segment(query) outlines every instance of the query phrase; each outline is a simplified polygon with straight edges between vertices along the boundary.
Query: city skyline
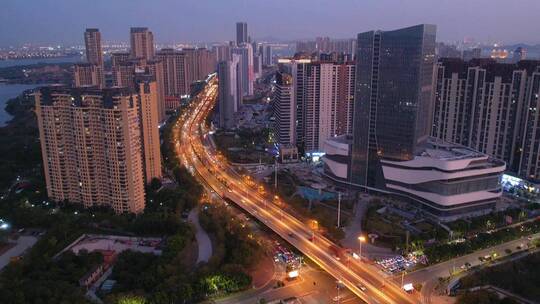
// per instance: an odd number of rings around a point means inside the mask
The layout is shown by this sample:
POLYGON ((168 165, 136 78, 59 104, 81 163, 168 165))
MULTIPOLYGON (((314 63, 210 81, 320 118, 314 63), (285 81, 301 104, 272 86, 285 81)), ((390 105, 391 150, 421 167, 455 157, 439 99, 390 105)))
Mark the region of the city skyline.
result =
POLYGON ((8 28, 17 22, 17 31, 0 32, 0 46, 4 47, 21 45, 26 43, 75 44, 81 43, 80 32, 88 27, 97 27, 104 33, 102 41, 129 41, 129 36, 124 29, 135 26, 147 27, 154 31, 157 43, 235 40, 235 22, 246 21, 253 39, 264 39, 273 38, 283 40, 305 39, 320 36, 328 36, 336 38, 352 38, 359 32, 374 29, 388 30, 423 23, 437 24, 439 41, 462 41, 466 38, 483 43, 501 42, 509 44, 519 42, 532 44, 540 43, 532 31, 516 30, 540 25, 533 13, 540 8, 540 3, 533 0, 524 0, 500 10, 503 0, 481 0, 472 2, 463 0, 435 2, 426 0, 418 0, 413 3, 401 4, 391 0, 364 3, 348 0, 337 6, 320 3, 308 6, 306 0, 289 3, 253 3, 245 1, 213 2, 202 3, 191 1, 180 3, 165 0, 158 3, 145 3, 137 0, 137 5, 126 6, 125 1, 84 3, 59 0, 48 0, 40 2, 41 10, 31 10, 32 1, 23 2, 7 0, 0 14, 0 28, 8 28), (310 18, 298 18, 298 14, 283 14, 281 10, 274 7, 286 7, 288 11, 303 12, 310 18), (20 22, 21 19, 33 19, 32 23, 20 22), (114 16, 120 9, 123 13, 122 17, 114 16), (48 31, 41 31, 46 26, 48 31), (499 22, 507 19, 507 23, 499 22))

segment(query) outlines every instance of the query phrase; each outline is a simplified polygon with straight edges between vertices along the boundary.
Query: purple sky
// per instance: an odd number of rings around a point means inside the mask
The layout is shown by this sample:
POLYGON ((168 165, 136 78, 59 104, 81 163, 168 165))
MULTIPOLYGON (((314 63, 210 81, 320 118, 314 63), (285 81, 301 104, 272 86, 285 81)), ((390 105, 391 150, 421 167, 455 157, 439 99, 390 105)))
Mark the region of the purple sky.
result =
POLYGON ((480 42, 500 41, 507 43, 521 42, 540 43, 540 0, 318 0, 24 0, 0 0, 0 46, 17 45, 28 42, 43 43, 83 43, 82 33, 86 27, 99 27, 104 40, 128 41, 129 26, 147 26, 153 31, 157 42, 225 41, 234 39, 236 21, 248 21, 249 34, 254 38, 271 36, 285 40, 321 36, 340 38, 354 37, 356 33, 373 29, 392 29, 422 23, 438 24, 438 41, 457 41, 469 36, 480 42))

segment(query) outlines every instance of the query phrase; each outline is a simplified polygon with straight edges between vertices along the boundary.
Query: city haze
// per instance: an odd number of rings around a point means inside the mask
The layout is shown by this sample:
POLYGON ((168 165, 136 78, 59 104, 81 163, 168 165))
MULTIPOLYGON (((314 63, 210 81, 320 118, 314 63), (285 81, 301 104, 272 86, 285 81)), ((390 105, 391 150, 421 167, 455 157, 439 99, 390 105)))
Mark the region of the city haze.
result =
POLYGON ((274 1, 253 1, 241 0, 219 1, 169 0, 147 1, 138 0, 92 1, 52 0, 29 1, 3 0, 0 12, 0 47, 15 46, 27 43, 81 44, 80 34, 86 27, 98 27, 104 34, 104 41, 128 41, 128 27, 135 26, 147 26, 154 31, 158 43, 180 42, 223 41, 234 39, 234 23, 239 20, 248 22, 252 38, 263 40, 270 38, 285 40, 311 38, 317 36, 328 36, 338 38, 352 38, 359 32, 374 29, 387 30, 422 23, 438 24, 438 41, 460 41, 467 37, 482 43, 500 42, 505 43, 540 43, 537 33, 540 28, 540 19, 536 18, 540 7, 540 2, 536 0, 523 0, 511 2, 500 0, 416 0, 408 1, 386 0, 351 0, 329 1, 318 0, 274 1))

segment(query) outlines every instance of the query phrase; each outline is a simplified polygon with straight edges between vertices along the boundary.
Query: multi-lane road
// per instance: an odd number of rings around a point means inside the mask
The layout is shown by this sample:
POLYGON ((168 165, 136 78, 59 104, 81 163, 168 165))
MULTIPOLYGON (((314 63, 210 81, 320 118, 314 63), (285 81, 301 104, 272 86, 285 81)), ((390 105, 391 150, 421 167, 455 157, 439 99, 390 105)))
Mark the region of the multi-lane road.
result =
POLYGON ((311 229, 308 225, 283 211, 279 204, 270 198, 262 196, 253 188, 245 184, 242 178, 218 154, 208 140, 208 132, 205 128, 205 120, 217 99, 218 80, 214 77, 209 80, 204 90, 196 96, 188 109, 180 116, 173 129, 176 146, 176 151, 181 161, 205 186, 224 198, 228 198, 283 238, 339 281, 358 297, 368 303, 419 303, 418 297, 405 292, 391 281, 384 278, 376 268, 354 259, 348 255, 335 250, 338 246, 311 229))

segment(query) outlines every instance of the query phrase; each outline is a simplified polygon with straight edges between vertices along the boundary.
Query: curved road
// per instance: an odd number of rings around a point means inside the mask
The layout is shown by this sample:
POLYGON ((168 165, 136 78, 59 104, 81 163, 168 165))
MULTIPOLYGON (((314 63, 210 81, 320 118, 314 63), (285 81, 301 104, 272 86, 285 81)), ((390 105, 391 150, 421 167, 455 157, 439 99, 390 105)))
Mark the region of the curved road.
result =
POLYGON ((314 240, 310 242, 309 237, 313 232, 306 224, 285 212, 270 199, 262 197, 243 182, 241 177, 230 167, 208 143, 204 124, 207 116, 217 97, 217 79, 211 78, 205 88, 194 100, 190 106, 175 124, 173 131, 178 155, 182 162, 203 184, 212 189, 220 196, 228 198, 267 226, 299 250, 353 292, 356 296, 369 303, 419 303, 417 298, 404 292, 392 282, 381 276, 379 271, 374 267, 348 257, 344 254, 336 255, 331 248, 337 248, 336 245, 316 232, 314 240), (363 291, 359 288, 360 284, 368 288, 363 291))

